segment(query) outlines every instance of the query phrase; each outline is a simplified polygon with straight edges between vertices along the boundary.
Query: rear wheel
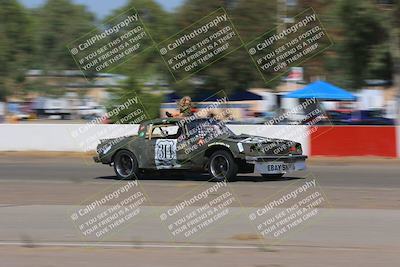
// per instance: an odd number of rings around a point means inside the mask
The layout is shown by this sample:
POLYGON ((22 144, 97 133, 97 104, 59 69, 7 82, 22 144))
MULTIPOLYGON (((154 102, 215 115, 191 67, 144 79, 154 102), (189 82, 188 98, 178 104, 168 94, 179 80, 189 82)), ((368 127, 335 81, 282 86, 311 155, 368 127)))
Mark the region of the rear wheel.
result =
POLYGON ((223 150, 219 150, 219 151, 214 152, 209 159, 208 165, 208 169, 209 173, 213 180, 217 181, 232 180, 236 177, 238 171, 238 167, 232 155, 228 152, 223 150))
POLYGON ((114 158, 114 170, 118 178, 123 179, 135 179, 138 177, 139 173, 138 163, 136 158, 134 154, 131 152, 127 150, 122 150, 118 152, 117 153, 114 158))

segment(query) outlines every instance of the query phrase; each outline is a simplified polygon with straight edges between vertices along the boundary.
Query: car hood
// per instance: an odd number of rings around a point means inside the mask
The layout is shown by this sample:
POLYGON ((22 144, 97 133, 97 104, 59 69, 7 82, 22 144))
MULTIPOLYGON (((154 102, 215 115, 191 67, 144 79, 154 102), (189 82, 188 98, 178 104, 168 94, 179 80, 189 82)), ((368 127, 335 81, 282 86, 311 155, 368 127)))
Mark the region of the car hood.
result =
POLYGON ((227 140, 235 142, 245 143, 252 144, 270 143, 272 142, 276 143, 285 142, 291 142, 291 141, 283 139, 274 138, 270 138, 261 136, 257 136, 245 134, 241 134, 239 135, 232 135, 227 138, 227 140))
POLYGON ((134 136, 124 136, 115 138, 100 139, 100 143, 97 147, 96 150, 98 154, 106 155, 108 152, 118 147, 120 147, 125 143, 129 141, 127 140, 133 140, 131 139, 136 137, 134 136))
POLYGON ((230 136, 225 139, 235 143, 241 143, 245 153, 251 155, 287 155, 291 153, 294 154, 302 154, 302 148, 300 143, 294 142, 289 140, 274 138, 270 138, 266 137, 249 135, 245 134, 230 136), (295 146, 295 150, 290 150, 295 146))

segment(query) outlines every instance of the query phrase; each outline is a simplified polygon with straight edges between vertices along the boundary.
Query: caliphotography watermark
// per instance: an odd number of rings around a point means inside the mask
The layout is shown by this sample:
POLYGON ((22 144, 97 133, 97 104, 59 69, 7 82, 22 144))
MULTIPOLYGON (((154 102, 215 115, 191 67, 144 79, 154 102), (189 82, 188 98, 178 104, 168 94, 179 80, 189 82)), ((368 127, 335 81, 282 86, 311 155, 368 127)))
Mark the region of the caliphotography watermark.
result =
POLYGON ((223 8, 220 8, 178 33, 156 45, 159 51, 171 73, 177 81, 184 79, 201 70, 230 53, 241 47, 240 39, 231 23, 227 14, 223 8))
MULTIPOLYGON (((250 133, 258 138, 248 138, 241 141, 244 144, 251 144, 250 148, 250 152, 256 156, 275 156, 274 161, 277 161, 289 155, 301 155, 305 152, 302 145, 307 145, 309 139, 314 137, 317 131, 321 132, 318 127, 321 123, 325 126, 332 125, 321 103, 315 98, 309 98, 299 102, 299 103, 291 106, 290 108, 282 109, 271 117, 267 119, 265 123, 260 127, 256 128, 250 133)), ((323 131, 329 130, 329 127, 324 127, 323 131)))
POLYGON ((316 179, 312 178, 305 181, 295 183, 289 186, 284 190, 263 202, 261 206, 252 210, 248 215, 248 219, 255 227, 258 234, 267 242, 275 242, 285 238, 289 235, 304 228, 308 222, 311 222, 321 215, 328 206, 328 200, 317 183, 316 179))
POLYGON ((90 76, 90 73, 107 72, 148 48, 153 46, 150 36, 146 32, 145 27, 140 20, 138 12, 132 8, 113 18, 103 25, 74 41, 67 46, 76 63, 86 77, 90 76))
POLYGON ((191 192, 180 197, 178 201, 171 204, 161 212, 159 216, 160 220, 167 228, 171 236, 174 241, 187 241, 197 239, 213 227, 217 227, 227 219, 231 214, 231 208, 238 205, 237 199, 229 189, 226 181, 222 181, 211 185, 207 183, 191 192))
MULTIPOLYGON (((288 109, 286 109, 266 121, 264 125, 271 126, 275 126, 274 132, 271 136, 284 138, 290 140, 306 140, 312 136, 317 130, 317 125, 323 124, 324 126, 332 125, 321 103, 315 98, 308 98, 288 109)), ((264 144, 262 143, 256 144, 258 150, 262 153, 272 152, 275 155, 284 155, 292 153, 294 154, 303 152, 300 146, 295 141, 287 142, 275 141, 272 139, 270 143, 264 144)))
POLYGON ((279 77, 288 71, 290 67, 297 66, 331 46, 332 42, 313 9, 309 8, 298 15, 294 17, 294 22, 288 26, 286 23, 284 28, 280 27, 270 30, 263 35, 250 42, 245 45, 257 68, 266 83, 279 77))
POLYGON ((81 151, 86 152, 91 152, 96 150, 99 143, 107 143, 107 146, 101 146, 97 151, 100 160, 104 156, 111 152, 115 151, 120 147, 119 144, 128 136, 137 134, 138 124, 149 119, 145 109, 139 97, 136 93, 129 93, 131 94, 122 97, 118 104, 113 104, 106 113, 78 127, 71 128, 70 134, 75 143, 77 143, 81 151))
POLYGON ((199 111, 190 116, 186 117, 179 121, 180 127, 186 127, 187 133, 178 137, 177 150, 180 151, 186 155, 190 155, 189 159, 202 150, 207 149, 212 142, 216 141, 232 134, 225 122, 230 119, 231 115, 230 109, 225 107, 228 105, 228 98, 225 96, 203 104, 203 107, 199 111))
POLYGON ((138 180, 133 180, 116 187, 114 187, 99 194, 96 197, 82 203, 75 211, 70 214, 70 218, 77 229, 81 233, 84 238, 93 239, 101 239, 113 233, 120 231, 122 227, 137 220, 140 215, 142 206, 147 203, 147 199, 141 188, 140 188, 138 180))

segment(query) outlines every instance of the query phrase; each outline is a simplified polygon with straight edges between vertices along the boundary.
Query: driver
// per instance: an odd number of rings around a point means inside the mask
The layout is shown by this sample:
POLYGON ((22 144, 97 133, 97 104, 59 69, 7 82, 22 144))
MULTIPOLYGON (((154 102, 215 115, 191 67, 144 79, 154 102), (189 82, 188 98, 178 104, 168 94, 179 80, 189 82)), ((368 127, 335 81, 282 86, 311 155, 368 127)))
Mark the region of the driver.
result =
POLYGON ((188 117, 193 115, 193 109, 192 99, 188 96, 184 96, 182 99, 181 98, 177 104, 177 107, 179 111, 179 114, 175 115, 174 115, 167 111, 166 113, 165 113, 167 117, 188 117))
POLYGON ((187 117, 193 115, 192 107, 193 109, 192 99, 188 96, 184 96, 179 102, 178 104, 179 114, 180 117, 187 117))

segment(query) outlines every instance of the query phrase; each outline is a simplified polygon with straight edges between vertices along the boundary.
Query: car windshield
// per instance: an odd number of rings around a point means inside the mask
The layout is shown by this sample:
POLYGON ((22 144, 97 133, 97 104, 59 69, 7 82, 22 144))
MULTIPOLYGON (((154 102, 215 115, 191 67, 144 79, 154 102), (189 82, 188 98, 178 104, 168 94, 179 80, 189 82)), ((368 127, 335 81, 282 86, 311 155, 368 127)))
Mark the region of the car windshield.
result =
POLYGON ((180 128, 178 125, 174 124, 166 124, 164 125, 155 125, 152 127, 152 131, 151 138, 153 139, 157 138, 172 139, 177 139, 181 133, 180 128))
POLYGON ((209 118, 205 119, 200 119, 189 122, 187 124, 188 135, 191 136, 195 135, 201 132, 207 134, 207 133, 211 133, 214 135, 234 135, 234 133, 221 121, 212 118, 209 118))

